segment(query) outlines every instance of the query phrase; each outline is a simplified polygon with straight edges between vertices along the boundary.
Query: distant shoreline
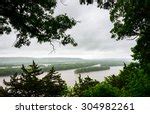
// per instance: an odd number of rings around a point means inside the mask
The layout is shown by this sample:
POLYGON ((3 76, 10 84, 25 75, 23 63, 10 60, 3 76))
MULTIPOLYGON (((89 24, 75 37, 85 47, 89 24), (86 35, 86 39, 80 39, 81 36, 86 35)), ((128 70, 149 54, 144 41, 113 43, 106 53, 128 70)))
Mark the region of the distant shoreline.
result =
MULTIPOLYGON (((125 64, 123 63, 129 64, 130 62, 131 61, 126 61, 118 59, 119 60, 115 59, 110 60, 106 59, 96 60, 95 59, 91 60, 75 58, 39 58, 34 60, 37 65, 44 71, 42 72, 49 72, 49 71, 53 65, 56 71, 68 70, 75 69, 79 69, 85 67, 89 67, 97 65, 106 66, 110 67, 113 66, 122 66, 125 64)), ((33 58, 27 58, 25 57, 21 58, 17 57, 19 58, 12 57, 14 58, 8 57, 10 58, 1 58, 0 56, 0 76, 8 76, 13 75, 17 72, 19 74, 21 74, 22 73, 21 66, 23 64, 26 66, 31 65, 33 61, 33 58)), ((87 69, 89 70, 84 69, 85 71, 83 72, 88 72, 88 70, 93 71, 105 70, 105 67, 104 69, 100 68, 93 68, 91 69, 87 69)), ((106 69, 108 69, 107 67, 106 69)), ((80 72, 82 72, 81 70, 80 72)))
POLYGON ((110 68, 110 66, 94 66, 92 67, 86 67, 77 69, 74 71, 76 74, 90 72, 101 71, 105 70, 109 70, 110 68))

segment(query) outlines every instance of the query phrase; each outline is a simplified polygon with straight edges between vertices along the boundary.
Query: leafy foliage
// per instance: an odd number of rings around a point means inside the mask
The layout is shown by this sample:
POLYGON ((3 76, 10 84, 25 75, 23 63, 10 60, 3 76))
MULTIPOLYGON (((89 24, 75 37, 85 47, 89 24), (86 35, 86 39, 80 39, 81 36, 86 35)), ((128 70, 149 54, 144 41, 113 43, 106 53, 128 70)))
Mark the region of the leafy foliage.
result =
POLYGON ((120 92, 118 88, 114 87, 113 86, 109 84, 104 81, 105 82, 102 82, 93 87, 90 88, 85 91, 84 96, 89 97, 116 97, 120 95, 120 92))
POLYGON ((5 34, 3 33, 9 34, 12 30, 12 28, 18 31, 15 46, 20 48, 23 45, 30 45, 30 39, 33 38, 37 38, 38 43, 48 42, 52 45, 52 42, 56 40, 60 42, 64 45, 71 43, 72 45, 76 46, 77 44, 71 36, 66 34, 65 33, 66 30, 72 28, 76 23, 77 22, 73 19, 68 17, 66 14, 64 15, 53 16, 54 12, 54 8, 56 7, 56 0, 8 0, 1 0, 0 7, 0 24, 1 22, 0 30, 0 34, 5 34))
POLYGON ((131 39, 136 39, 137 43, 137 45, 133 48, 132 49, 133 55, 132 55, 134 59, 138 61, 138 63, 131 63, 129 66, 125 67, 123 71, 117 76, 112 78, 112 77, 107 80, 108 81, 114 86, 116 85, 112 83, 116 83, 122 91, 122 95, 125 96, 150 96, 149 91, 150 93, 150 76, 149 78, 150 70, 150 21, 150 1, 148 0, 143 0, 142 2, 139 0, 118 0, 117 2, 110 12, 111 16, 110 18, 113 23, 114 21, 114 27, 111 31, 112 33, 112 37, 116 37, 117 40, 123 39, 129 37, 131 37, 131 39))
POLYGON ((17 72, 15 75, 11 76, 10 82, 7 82, 4 80, 5 87, 6 85, 5 92, 6 92, 8 96, 19 97, 36 97, 41 96, 45 97, 50 96, 64 96, 67 90, 67 86, 65 82, 60 78, 60 74, 59 74, 52 68, 46 76, 41 79, 40 79, 37 77, 43 73, 39 67, 33 62, 33 64, 26 68, 23 65, 22 68, 21 68, 23 72, 21 75, 17 75, 17 72))
POLYGON ((81 75, 79 75, 78 82, 76 82, 74 86, 71 90, 69 94, 71 96, 86 97, 106 97, 119 96, 119 90, 118 88, 114 87, 105 81, 104 82, 100 82, 96 80, 91 79, 90 77, 82 78, 81 79, 81 75))
POLYGON ((123 39, 124 37, 139 36, 141 34, 145 34, 145 32, 149 32, 146 30, 148 30, 150 21, 149 18, 150 18, 149 14, 150 14, 149 6, 150 4, 149 0, 143 0, 142 2, 139 0, 117 0, 117 2, 113 8, 111 9, 110 16, 111 21, 114 22, 114 27, 111 32, 114 34, 111 36, 118 36, 117 39, 123 39))
POLYGON ((137 44, 132 50, 134 54, 133 55, 134 59, 139 61, 142 64, 150 63, 150 24, 150 1, 148 0, 143 0, 142 2, 139 0, 117 0, 117 2, 113 8, 111 9, 110 16, 111 21, 114 23, 114 27, 111 31, 113 39, 115 36, 117 40, 123 39, 126 38, 131 37, 131 39, 137 39, 137 44))
POLYGON ((134 74, 135 70, 139 69, 139 64, 137 63, 131 63, 131 64, 127 66, 125 64, 123 70, 121 71, 120 72, 117 76, 114 75, 106 77, 105 79, 106 81, 107 82, 113 86, 119 88, 120 89, 127 85, 130 80, 130 76, 134 75, 135 73, 134 74))
POLYGON ((93 87, 99 83, 98 81, 94 80, 89 77, 83 78, 85 79, 81 78, 81 75, 79 75, 78 82, 76 82, 73 88, 71 96, 72 95, 73 96, 77 96, 81 97, 85 96, 86 92, 86 90, 87 90, 92 87, 93 87))
MULTIPOLYGON (((106 9, 110 9, 115 3, 115 0, 96 0, 97 4, 97 8, 98 7, 106 9)), ((79 0, 80 2, 80 4, 87 4, 87 5, 95 3, 94 2, 94 0, 79 0)))
MULTIPOLYGON (((143 68, 141 68, 139 63, 132 63, 129 65, 124 67, 124 68, 120 73, 120 74, 116 76, 114 75, 106 78, 106 82, 112 86, 117 88, 119 89, 121 94, 119 95, 122 96, 133 96, 131 97, 136 96, 137 97, 146 96, 150 96, 150 79, 149 74, 147 74, 143 68)), ((150 67, 149 68, 150 70, 150 67)))
MULTIPOLYGON (((116 40, 121 40, 125 38, 134 39, 136 39, 137 43, 137 45, 133 48, 132 49, 133 55, 134 60, 138 60, 141 64, 143 67, 147 67, 147 62, 149 65, 150 61, 150 20, 150 1, 148 0, 143 0, 141 3, 141 0, 117 0, 116 2, 113 0, 106 0, 106 2, 105 2, 102 0, 97 0, 98 5, 100 3, 102 7, 100 8, 110 9, 110 20, 113 22, 114 26, 112 30, 111 29, 112 37, 112 38, 116 38, 116 40)), ((87 3, 88 4, 92 4, 93 2, 93 0, 80 0, 80 3, 83 4, 87 3)))

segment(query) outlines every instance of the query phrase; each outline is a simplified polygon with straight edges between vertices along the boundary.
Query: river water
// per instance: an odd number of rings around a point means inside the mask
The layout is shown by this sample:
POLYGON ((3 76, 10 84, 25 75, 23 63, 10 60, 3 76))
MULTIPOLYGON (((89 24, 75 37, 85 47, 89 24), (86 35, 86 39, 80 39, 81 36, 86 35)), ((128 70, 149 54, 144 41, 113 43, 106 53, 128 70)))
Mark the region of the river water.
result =
MULTIPOLYGON (((85 78, 85 77, 89 76, 90 78, 95 79, 99 81, 103 81, 105 78, 106 77, 114 74, 118 74, 121 69, 122 71, 123 67, 124 66, 113 66, 112 68, 111 66, 109 70, 100 71, 92 72, 85 73, 81 73, 81 77, 85 78)), ((77 81, 79 76, 79 74, 75 74, 74 71, 75 70, 65 70, 63 71, 59 71, 59 72, 61 75, 62 79, 64 79, 66 81, 67 85, 72 86, 76 83, 74 82, 77 81)), ((3 79, 6 79, 4 80, 9 81, 10 77, 8 76, 4 76, 6 77, 0 77, 0 85, 3 86, 3 79)), ((44 73, 38 78, 42 78, 46 73, 44 73)))

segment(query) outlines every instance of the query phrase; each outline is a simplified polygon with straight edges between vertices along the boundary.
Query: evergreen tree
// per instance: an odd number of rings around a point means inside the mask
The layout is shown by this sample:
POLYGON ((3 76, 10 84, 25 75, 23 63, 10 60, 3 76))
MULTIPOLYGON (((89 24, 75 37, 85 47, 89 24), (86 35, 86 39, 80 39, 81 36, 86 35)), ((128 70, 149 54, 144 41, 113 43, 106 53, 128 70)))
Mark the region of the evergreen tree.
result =
POLYGON ((22 69, 21 67, 23 73, 21 75, 17 75, 17 72, 15 75, 11 76, 11 78, 9 82, 4 81, 5 86, 6 86, 5 90, 8 96, 15 97, 37 97, 58 96, 64 96, 65 92, 67 91, 67 87, 65 81, 63 81, 58 73, 52 68, 46 76, 41 79, 39 79, 39 76, 43 74, 43 73, 36 63, 33 60, 33 64, 28 66, 26 69, 24 65, 23 64, 22 69))
POLYGON ((54 97, 55 96, 66 96, 67 92, 68 92, 67 85, 64 80, 61 79, 61 74, 59 74, 59 73, 55 71, 54 67, 53 66, 46 76, 42 78, 43 86, 43 90, 44 96, 54 97))
POLYGON ((91 79, 89 76, 85 78, 81 78, 81 75, 79 75, 78 80, 78 82, 76 82, 73 88, 72 93, 73 96, 77 96, 81 97, 85 96, 86 92, 88 89, 93 87, 97 85, 99 82, 96 80, 91 79))

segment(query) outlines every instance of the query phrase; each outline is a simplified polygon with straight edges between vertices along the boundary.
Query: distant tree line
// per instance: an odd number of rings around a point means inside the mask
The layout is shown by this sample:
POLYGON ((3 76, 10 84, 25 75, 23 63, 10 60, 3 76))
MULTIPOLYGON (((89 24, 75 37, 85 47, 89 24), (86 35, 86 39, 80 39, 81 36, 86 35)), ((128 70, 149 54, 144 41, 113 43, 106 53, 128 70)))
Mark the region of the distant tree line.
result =
POLYGON ((124 68, 117 76, 113 75, 105 78, 105 80, 101 82, 94 80, 89 77, 83 78, 80 74, 78 80, 73 87, 69 87, 64 80, 61 79, 61 74, 55 71, 56 70, 52 67, 46 75, 41 79, 37 77, 43 73, 43 72, 36 63, 33 62, 33 64, 26 67, 23 65, 21 69, 23 74, 19 75, 17 73, 12 76, 8 82, 4 80, 4 83, 5 87, 0 86, 0 96, 3 97, 56 97, 61 96, 65 97, 66 96, 71 97, 75 96, 84 97, 129 97, 127 96, 134 97, 146 97, 150 96, 150 78, 148 74, 143 71, 145 70, 140 68, 139 64, 135 63, 133 63, 129 65, 128 66, 124 65, 124 68))
MULTIPOLYGON (((94 61, 84 61, 69 63, 52 63, 49 65, 48 66, 40 65, 44 72, 48 72, 51 67, 54 67, 56 71, 66 70, 75 69, 81 68, 88 67, 95 65, 100 64, 103 66, 123 66, 123 61, 113 61, 109 60, 111 61, 106 60, 108 61, 104 60, 101 61, 97 60, 98 61, 92 60, 94 61)), ((9 65, 9 63, 7 67, 7 65, 1 65, 0 68, 1 66, 4 68, 0 69, 0 76, 7 76, 12 75, 17 72, 19 74, 23 73, 22 72, 22 70, 20 68, 22 66, 16 66, 19 67, 19 68, 14 68, 13 69, 14 65, 9 65)), ((100 70, 102 69, 102 66, 101 69, 100 68, 96 68, 95 71, 100 70)), ((88 71, 94 71, 94 68, 91 68, 93 69, 88 71)))
POLYGON ((111 68, 108 66, 91 66, 89 67, 85 67, 77 69, 74 71, 77 75, 79 73, 89 72, 98 71, 109 70, 111 68))

